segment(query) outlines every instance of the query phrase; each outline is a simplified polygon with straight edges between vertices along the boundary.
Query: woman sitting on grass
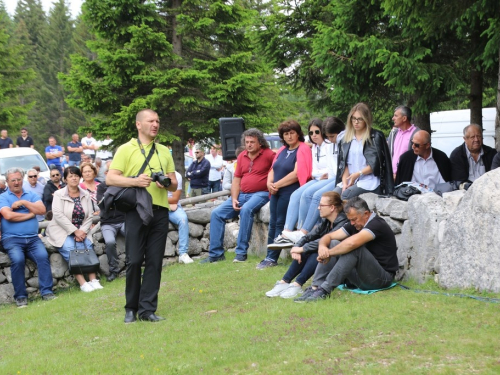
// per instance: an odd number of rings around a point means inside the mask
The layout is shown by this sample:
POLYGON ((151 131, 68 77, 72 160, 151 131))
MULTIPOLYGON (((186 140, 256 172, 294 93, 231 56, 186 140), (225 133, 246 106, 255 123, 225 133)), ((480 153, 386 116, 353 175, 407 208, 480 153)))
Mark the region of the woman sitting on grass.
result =
MULTIPOLYGON (((88 192, 79 187, 79 183, 82 176, 80 169, 74 166, 71 166, 64 170, 64 178, 67 184, 65 187, 55 192, 52 205, 53 218, 48 225, 46 232, 48 242, 57 248, 62 257, 68 262, 70 252, 77 249, 91 249, 93 245, 91 241, 87 236, 92 224, 93 212, 93 207, 91 198, 88 192)), ((95 273, 88 274, 89 282, 86 281, 83 275, 79 274, 75 275, 76 280, 80 283, 80 289, 84 292, 91 292, 95 290, 103 288, 97 279, 95 273)))
POLYGON ((302 292, 302 286, 306 283, 309 278, 313 276, 318 263, 317 258, 318 244, 321 237, 328 233, 339 229, 348 221, 343 209, 342 202, 338 193, 332 192, 325 192, 322 196, 317 209, 322 220, 320 225, 316 227, 309 233, 300 239, 291 250, 291 255, 293 260, 288 270, 280 281, 276 282, 274 288, 266 293, 266 296, 271 297, 293 298, 302 292), (297 277, 293 284, 292 280, 297 277))

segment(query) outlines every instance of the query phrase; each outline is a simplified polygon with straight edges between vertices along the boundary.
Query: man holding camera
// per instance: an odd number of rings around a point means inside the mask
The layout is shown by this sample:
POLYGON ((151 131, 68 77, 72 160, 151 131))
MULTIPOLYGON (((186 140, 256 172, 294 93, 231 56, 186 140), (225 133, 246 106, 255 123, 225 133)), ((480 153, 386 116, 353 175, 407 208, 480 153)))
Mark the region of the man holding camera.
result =
POLYGON ((132 323, 136 321, 138 316, 140 320, 151 322, 157 322, 165 319, 155 314, 157 307, 158 293, 161 279, 162 263, 166 241, 169 218, 169 207, 167 190, 174 192, 177 188, 177 181, 172 157, 167 147, 159 144, 155 144, 154 140, 159 131, 160 125, 158 114, 150 109, 145 109, 138 112, 136 116, 136 126, 138 130, 138 139, 133 139, 119 147, 111 164, 106 179, 107 186, 145 188, 152 198, 153 219, 148 223, 144 223, 137 209, 133 209, 127 212, 125 221, 126 233, 126 288, 125 323, 132 323), (144 172, 136 176, 147 160, 144 172), (145 262, 144 271, 141 276, 141 265, 145 262))

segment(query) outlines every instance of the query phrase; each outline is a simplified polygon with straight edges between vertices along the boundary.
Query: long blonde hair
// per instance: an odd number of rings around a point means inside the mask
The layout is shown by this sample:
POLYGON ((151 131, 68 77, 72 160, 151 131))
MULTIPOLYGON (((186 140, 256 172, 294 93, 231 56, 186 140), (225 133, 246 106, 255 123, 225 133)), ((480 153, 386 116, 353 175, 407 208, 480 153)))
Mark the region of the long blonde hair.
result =
POLYGON ((355 130, 353 126, 352 119, 353 114, 357 111, 359 112, 364 120, 366 126, 365 131, 362 138, 363 147, 366 141, 371 143, 371 139, 370 134, 373 120, 371 112, 368 106, 364 103, 357 103, 350 111, 347 118, 345 134, 342 142, 350 143, 355 136, 355 130))

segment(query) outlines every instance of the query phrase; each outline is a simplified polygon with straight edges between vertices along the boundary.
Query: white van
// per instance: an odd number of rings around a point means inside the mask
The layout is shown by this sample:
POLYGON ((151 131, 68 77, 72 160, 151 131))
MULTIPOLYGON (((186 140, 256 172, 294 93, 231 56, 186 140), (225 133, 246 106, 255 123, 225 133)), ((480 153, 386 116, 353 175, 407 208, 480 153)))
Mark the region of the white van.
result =
MULTIPOLYGON (((40 171, 39 175, 45 178, 47 182, 50 178, 50 171, 43 157, 34 149, 27 147, 0 149, 0 174, 4 175, 7 170, 14 167, 21 168, 26 172, 28 170, 33 168, 33 166, 40 166, 40 171)), ((26 174, 24 179, 27 179, 26 174)))
MULTIPOLYGON (((430 114, 430 120, 432 132, 432 147, 436 148, 444 152, 449 156, 453 150, 464 142, 463 137, 463 129, 470 124, 470 109, 457 110, 434 112, 430 114)), ((483 143, 495 149, 495 124, 496 108, 482 108, 483 120, 483 143)))

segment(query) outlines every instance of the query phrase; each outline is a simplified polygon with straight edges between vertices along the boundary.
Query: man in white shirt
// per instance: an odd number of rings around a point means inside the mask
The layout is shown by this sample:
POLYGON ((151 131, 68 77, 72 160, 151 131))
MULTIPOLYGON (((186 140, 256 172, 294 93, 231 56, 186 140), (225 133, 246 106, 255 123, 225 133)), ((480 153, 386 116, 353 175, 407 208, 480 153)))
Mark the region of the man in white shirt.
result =
POLYGON ((92 160, 92 163, 95 159, 95 152, 98 148, 97 142, 96 141, 92 136, 92 132, 88 132, 86 136, 87 137, 83 137, 81 143, 82 143, 83 151, 85 154, 90 156, 92 160))
POLYGON ((223 162, 222 156, 218 155, 217 150, 221 147, 217 145, 213 145, 210 150, 210 154, 204 157, 209 161, 211 166, 209 174, 209 185, 206 194, 210 193, 217 192, 221 190, 221 173, 223 162))

